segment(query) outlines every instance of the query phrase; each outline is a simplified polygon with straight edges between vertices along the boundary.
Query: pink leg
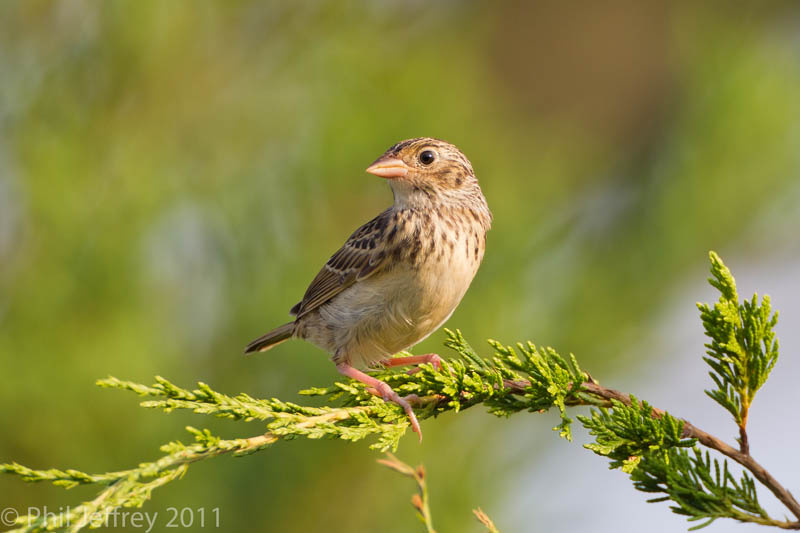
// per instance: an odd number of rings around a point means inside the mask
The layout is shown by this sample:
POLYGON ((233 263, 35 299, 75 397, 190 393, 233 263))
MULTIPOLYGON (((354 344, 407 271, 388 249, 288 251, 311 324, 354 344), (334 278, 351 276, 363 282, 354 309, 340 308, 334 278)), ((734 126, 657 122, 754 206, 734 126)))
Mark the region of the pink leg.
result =
POLYGON ((386 401, 392 401, 403 407, 410 421, 413 431, 419 435, 420 443, 422 440, 422 433, 417 419, 412 408, 406 399, 400 396, 386 383, 368 375, 346 363, 340 363, 336 365, 337 370, 343 375, 361 382, 375 390, 369 391, 380 396, 386 401))
MULTIPOLYGON (((438 370, 442 370, 441 357, 434 353, 430 353, 425 355, 415 356, 409 356, 389 358, 389 359, 383 361, 384 365, 388 367, 393 366, 409 365, 413 364, 430 363, 438 370)), ((409 370, 407 374, 413 374, 419 371, 419 368, 409 370)))

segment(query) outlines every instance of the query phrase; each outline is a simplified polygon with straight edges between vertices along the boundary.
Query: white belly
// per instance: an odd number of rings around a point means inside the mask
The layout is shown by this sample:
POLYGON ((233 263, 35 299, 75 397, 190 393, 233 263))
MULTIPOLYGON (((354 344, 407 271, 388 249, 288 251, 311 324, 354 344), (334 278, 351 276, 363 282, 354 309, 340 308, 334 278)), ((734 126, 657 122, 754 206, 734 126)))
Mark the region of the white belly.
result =
POLYGON ((477 268, 459 268, 458 264, 444 261, 441 268, 421 269, 425 274, 405 268, 398 268, 367 279, 353 285, 319 308, 314 317, 308 317, 315 327, 306 328, 308 340, 333 354, 335 361, 347 360, 351 365, 362 368, 373 367, 381 361, 420 342, 441 326, 452 314, 468 288, 477 268))

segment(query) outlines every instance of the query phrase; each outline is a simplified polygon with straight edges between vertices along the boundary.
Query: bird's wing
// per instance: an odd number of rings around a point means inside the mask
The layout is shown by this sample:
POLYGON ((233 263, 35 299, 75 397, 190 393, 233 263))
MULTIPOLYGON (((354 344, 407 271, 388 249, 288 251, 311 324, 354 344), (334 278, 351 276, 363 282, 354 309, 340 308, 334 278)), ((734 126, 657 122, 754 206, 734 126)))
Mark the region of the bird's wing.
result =
POLYGON ((299 318, 322 305, 350 286, 378 272, 385 266, 388 255, 385 240, 382 238, 392 218, 392 211, 388 209, 355 231, 344 244, 328 261, 310 284, 302 300, 291 309, 290 313, 299 318))

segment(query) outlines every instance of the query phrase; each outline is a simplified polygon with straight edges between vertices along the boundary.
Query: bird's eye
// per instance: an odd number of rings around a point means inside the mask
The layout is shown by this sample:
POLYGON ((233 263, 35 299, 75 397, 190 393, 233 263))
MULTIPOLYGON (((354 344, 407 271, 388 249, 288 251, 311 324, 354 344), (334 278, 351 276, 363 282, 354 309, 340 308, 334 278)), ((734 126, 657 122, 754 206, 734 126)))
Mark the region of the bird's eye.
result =
POLYGON ((436 157, 436 153, 431 150, 423 150, 419 155, 419 161, 424 165, 430 165, 435 161, 436 157))

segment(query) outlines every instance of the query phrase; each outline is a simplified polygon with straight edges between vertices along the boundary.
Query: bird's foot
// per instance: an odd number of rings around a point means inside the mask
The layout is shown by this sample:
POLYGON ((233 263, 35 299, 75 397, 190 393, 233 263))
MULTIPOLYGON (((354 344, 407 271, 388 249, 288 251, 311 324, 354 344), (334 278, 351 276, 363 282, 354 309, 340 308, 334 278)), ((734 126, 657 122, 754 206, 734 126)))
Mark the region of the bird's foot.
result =
POLYGON ((367 385, 367 391, 384 399, 384 401, 393 401, 403 408, 409 419, 413 431, 418 434, 420 442, 422 441, 422 433, 416 416, 411 406, 407 400, 399 395, 387 384, 347 364, 337 364, 337 369, 341 374, 361 382, 367 385))
MULTIPOLYGON (((442 359, 438 354, 432 353, 416 356, 407 356, 390 358, 383 361, 385 366, 399 366, 415 364, 429 363, 433 365, 435 369, 441 371, 442 367, 442 359)), ((407 374, 412 375, 419 372, 420 368, 416 367, 407 371, 407 374)))
POLYGON ((413 431, 418 434, 420 443, 422 440, 422 433, 416 416, 408 400, 404 397, 399 396, 387 383, 377 380, 377 385, 369 389, 372 393, 382 397, 386 401, 392 401, 403 407, 409 419, 413 431))

